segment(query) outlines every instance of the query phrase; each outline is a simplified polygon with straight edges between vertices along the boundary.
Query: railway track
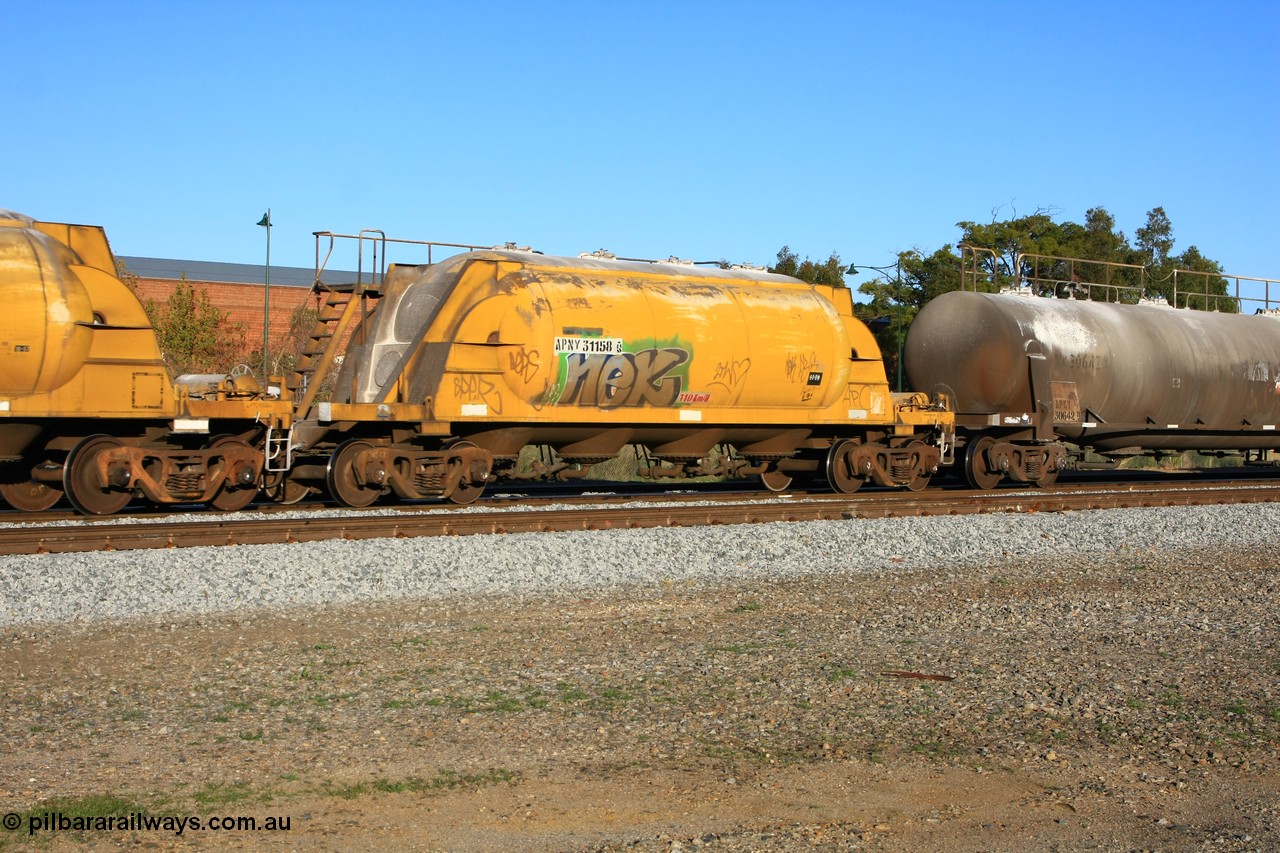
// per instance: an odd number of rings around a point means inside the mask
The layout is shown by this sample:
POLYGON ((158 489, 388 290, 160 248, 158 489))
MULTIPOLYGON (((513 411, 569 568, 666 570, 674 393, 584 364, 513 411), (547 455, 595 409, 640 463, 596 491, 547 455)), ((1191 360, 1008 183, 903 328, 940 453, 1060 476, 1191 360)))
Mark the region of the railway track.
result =
POLYGON ((1266 502, 1280 502, 1280 484, 1227 482, 1172 482, 1061 486, 1050 491, 1028 490, 979 491, 953 490, 918 493, 884 492, 850 495, 796 493, 768 498, 741 494, 665 495, 608 503, 598 496, 583 496, 537 509, 517 508, 457 509, 416 507, 392 514, 344 511, 298 518, 269 513, 260 518, 227 518, 203 514, 160 521, 134 519, 0 528, 0 555, 287 543, 340 539, 402 538, 507 533, 721 525, 934 515, 956 515, 1004 512, 1060 512, 1076 510, 1266 502))

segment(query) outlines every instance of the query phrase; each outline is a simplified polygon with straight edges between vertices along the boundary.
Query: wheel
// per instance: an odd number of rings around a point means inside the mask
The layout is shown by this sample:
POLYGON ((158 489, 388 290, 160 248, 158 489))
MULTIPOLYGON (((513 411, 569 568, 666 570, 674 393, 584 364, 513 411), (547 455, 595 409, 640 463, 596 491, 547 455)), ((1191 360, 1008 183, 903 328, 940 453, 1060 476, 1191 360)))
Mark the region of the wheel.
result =
POLYGON ((266 489, 266 493, 272 501, 281 505, 293 505, 299 503, 311 493, 311 489, 293 480, 286 479, 279 483, 266 489))
POLYGON ((330 494, 340 503, 346 506, 356 508, 367 507, 376 501, 383 493, 383 485, 376 483, 362 482, 364 478, 358 478, 355 466, 358 454, 374 447, 368 442, 356 439, 352 439, 339 446, 331 457, 326 474, 326 485, 330 494))
POLYGON ((920 472, 906 484, 906 489, 913 492, 921 491, 927 487, 931 481, 932 477, 931 473, 920 472))
POLYGON ((774 468, 759 475, 761 483, 768 491, 776 493, 786 490, 792 484, 792 477, 781 471, 774 468))
MULTIPOLYGON (((487 483, 487 479, 476 479, 468 476, 474 472, 464 471, 463 476, 458 485, 449 496, 449 500, 454 504, 465 505, 473 503, 483 492, 487 483)), ((475 448, 475 444, 469 441, 462 440, 451 444, 448 449, 452 450, 456 449, 475 448)))
POLYGON ((859 445, 851 440, 842 440, 833 445, 827 455, 825 465, 826 482, 834 491, 847 494, 857 491, 866 481, 865 476, 852 470, 851 456, 859 445))
POLYGON ((473 503, 484 492, 485 484, 464 483, 460 483, 458 487, 450 494, 449 499, 452 503, 460 505, 467 505, 473 503))
POLYGON ((63 496, 63 492, 47 483, 30 480, 26 482, 11 484, 0 484, 0 495, 12 508, 25 512, 40 512, 53 506, 63 496))
POLYGON ((63 485, 66 496, 76 510, 86 515, 110 515, 124 508, 133 497, 133 490, 129 488, 102 488, 95 468, 98 455, 124 446, 119 440, 105 435, 95 435, 84 439, 71 451, 64 466, 63 485))
MULTIPOLYGON (((250 486, 240 486, 229 481, 225 480, 214 497, 209 502, 210 506, 223 512, 233 512, 243 509, 253 501, 258 492, 258 480, 255 476, 254 484, 250 486)), ((252 449, 249 443, 240 438, 232 436, 225 436, 214 439, 209 446, 210 450, 222 447, 235 446, 252 449)))
POLYGON ((965 450, 963 466, 965 479, 972 488, 986 490, 992 489, 1001 482, 1004 476, 1001 471, 989 472, 986 461, 986 451, 995 445, 995 439, 990 436, 983 436, 969 442, 965 450))

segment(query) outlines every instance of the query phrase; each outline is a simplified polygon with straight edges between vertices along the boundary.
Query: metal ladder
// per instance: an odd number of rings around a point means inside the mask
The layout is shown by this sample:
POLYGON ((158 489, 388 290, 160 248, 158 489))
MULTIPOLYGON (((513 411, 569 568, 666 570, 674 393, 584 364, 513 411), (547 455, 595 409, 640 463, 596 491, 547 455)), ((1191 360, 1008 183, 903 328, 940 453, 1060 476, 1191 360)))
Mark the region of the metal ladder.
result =
POLYGON ((334 362, 344 346, 357 318, 362 321, 370 315, 374 304, 381 295, 380 284, 385 274, 386 235, 378 229, 362 229, 358 235, 338 235, 331 232, 316 232, 316 276, 312 288, 319 305, 317 319, 287 385, 295 394, 297 415, 301 420, 310 417, 312 407, 334 362), (322 280, 325 268, 332 256, 337 238, 352 236, 356 239, 358 255, 356 282, 329 285, 322 280), (372 258, 371 269, 365 270, 365 244, 370 244, 372 258), (329 241, 327 254, 321 260, 321 241, 327 237, 329 241))
POLYGON ((289 382, 289 386, 298 401, 296 409, 300 418, 306 418, 336 357, 345 345, 348 334, 357 318, 361 320, 368 316, 381 293, 374 285, 359 282, 344 284, 327 284, 317 281, 313 286, 313 292, 324 297, 312 332, 300 355, 298 363, 289 382))

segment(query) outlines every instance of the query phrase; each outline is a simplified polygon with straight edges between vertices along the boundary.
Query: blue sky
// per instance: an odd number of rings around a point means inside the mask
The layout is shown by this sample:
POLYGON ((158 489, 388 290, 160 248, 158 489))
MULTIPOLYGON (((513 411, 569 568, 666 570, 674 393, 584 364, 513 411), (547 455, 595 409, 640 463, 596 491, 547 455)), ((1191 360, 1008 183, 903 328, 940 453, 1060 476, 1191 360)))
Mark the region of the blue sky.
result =
POLYGON ((958 239, 957 221, 1002 219, 1046 209, 1075 222, 1100 204, 1131 238, 1150 208, 1163 205, 1174 224, 1177 252, 1194 244, 1233 274, 1280 277, 1280 3, 1273 0, 1196 2, 663 2, 123 2, 71 0, 6 8, 0 42, 7 70, 9 159, 0 205, 40 218, 104 225, 116 253, 258 264, 264 257, 265 233, 254 224, 272 208, 272 264, 311 266, 315 231, 379 228, 392 237, 492 244, 509 240, 560 255, 605 247, 624 256, 771 262, 782 245, 819 260, 836 250, 847 263, 886 264, 905 248, 930 251, 958 239))

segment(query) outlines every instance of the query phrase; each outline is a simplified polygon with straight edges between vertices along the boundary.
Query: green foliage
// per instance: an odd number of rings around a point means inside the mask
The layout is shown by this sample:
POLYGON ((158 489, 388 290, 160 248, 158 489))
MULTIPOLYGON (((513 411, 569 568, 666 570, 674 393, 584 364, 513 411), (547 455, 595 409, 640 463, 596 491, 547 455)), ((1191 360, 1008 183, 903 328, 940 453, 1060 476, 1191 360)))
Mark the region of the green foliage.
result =
POLYGON ((230 322, 229 315, 214 305, 206 290, 194 287, 184 276, 164 303, 148 299, 142 304, 151 321, 168 369, 175 376, 187 373, 227 372, 241 359, 245 348, 245 330, 243 324, 230 322))
POLYGON ((769 272, 793 277, 810 283, 841 287, 846 286, 844 279, 845 266, 834 251, 825 262, 815 262, 806 257, 803 261, 786 245, 777 253, 777 264, 769 268, 769 272))
POLYGON ((1135 246, 1144 263, 1151 266, 1162 267, 1170 261, 1174 240, 1172 234, 1172 224, 1163 208, 1157 207, 1148 212, 1146 224, 1135 232, 1135 246))
MULTIPOLYGON (((311 302, 303 302, 294 308, 291 313, 289 329, 283 340, 276 342, 272 349, 270 370, 272 374, 287 375, 297 368, 302 359, 302 354, 311 340, 311 335, 319 319, 320 312, 311 302)), ((329 376, 327 389, 332 385, 333 377, 329 376)), ((257 362, 261 361, 260 351, 257 355, 257 362)), ((326 395, 320 399, 328 399, 326 395)))
MULTIPOLYGON (((1179 306, 1235 313, 1240 307, 1226 296, 1229 286, 1218 263, 1203 256, 1195 246, 1175 255, 1172 222, 1162 207, 1153 208, 1132 242, 1116 226, 1115 216, 1101 206, 1085 212, 1084 222, 1056 221, 1051 211, 1041 209, 1027 215, 985 223, 959 221, 960 239, 927 254, 917 250, 900 252, 895 264, 874 270, 874 277, 856 286, 862 298, 855 303, 855 314, 875 332, 891 379, 899 374, 899 351, 911 323, 925 303, 944 293, 975 283, 983 290, 994 291, 1022 280, 1036 279, 1044 291, 1065 297, 1085 283, 1113 286, 1088 288, 1089 298, 1134 301, 1140 293, 1175 300, 1179 306), (963 272, 959 246, 974 247, 975 267, 963 272)), ((787 246, 783 246, 771 271, 815 283, 843 286, 845 268, 836 252, 824 263, 802 260, 787 246)))
POLYGON ((1089 298, 1136 302, 1138 295, 1161 296, 1172 303, 1176 297, 1178 306, 1232 312, 1239 310, 1234 300, 1225 298, 1228 286, 1218 263, 1204 257, 1194 245, 1178 256, 1173 253, 1174 240, 1172 223, 1162 206, 1149 210, 1145 224, 1136 230, 1133 244, 1116 226, 1115 219, 1104 207, 1087 210, 1084 224, 1054 221, 1047 211, 1038 211, 1028 216, 986 224, 960 222, 962 244, 990 251, 982 254, 984 279, 993 290, 1013 282, 1018 275, 1041 282, 1044 290, 1066 296, 1066 289, 1078 283, 1115 286, 1089 289, 1089 298), (1054 261, 1048 257, 1071 260, 1054 261))

